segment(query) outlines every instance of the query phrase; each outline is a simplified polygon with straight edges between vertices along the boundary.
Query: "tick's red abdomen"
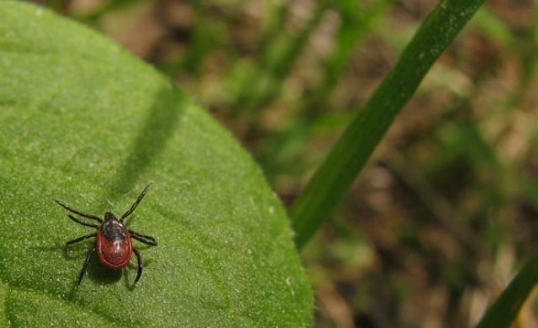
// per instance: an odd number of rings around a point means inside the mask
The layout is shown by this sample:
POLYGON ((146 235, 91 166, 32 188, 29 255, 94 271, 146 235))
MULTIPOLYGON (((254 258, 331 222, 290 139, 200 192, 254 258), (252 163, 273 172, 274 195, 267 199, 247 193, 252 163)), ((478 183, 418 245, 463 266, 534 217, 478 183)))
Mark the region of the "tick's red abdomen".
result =
POLYGON ((96 242, 96 249, 99 260, 104 266, 113 269, 121 269, 127 266, 130 261, 132 253, 132 248, 131 239, 127 230, 122 223, 114 219, 105 220, 105 221, 98 231, 96 242))
POLYGON ((102 234, 98 234, 96 243, 97 243, 96 248, 98 257, 102 264, 106 267, 113 269, 121 269, 125 267, 129 264, 131 257, 132 251, 132 247, 130 238, 127 238, 122 241, 115 241, 111 242, 107 240, 102 234))

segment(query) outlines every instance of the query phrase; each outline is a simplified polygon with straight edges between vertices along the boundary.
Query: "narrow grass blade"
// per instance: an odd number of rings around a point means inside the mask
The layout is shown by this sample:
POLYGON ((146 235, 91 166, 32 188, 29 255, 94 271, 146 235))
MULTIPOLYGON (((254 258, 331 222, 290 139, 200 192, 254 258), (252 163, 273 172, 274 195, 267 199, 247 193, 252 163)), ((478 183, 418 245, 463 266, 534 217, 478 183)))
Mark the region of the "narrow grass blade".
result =
POLYGON ((250 117, 253 117, 255 113, 272 99, 280 92, 284 78, 288 75, 295 62, 300 56, 312 34, 319 25, 327 10, 332 5, 330 1, 324 0, 317 3, 311 18, 296 36, 290 37, 285 37, 283 49, 279 50, 276 48, 281 47, 276 39, 273 45, 266 44, 269 48, 263 50, 258 61, 257 70, 245 78, 243 85, 240 89, 244 91, 238 95, 231 107, 233 117, 242 112, 248 111, 250 117), (260 84, 260 80, 268 79, 269 83, 265 84, 260 84))
POLYGON ((404 51, 395 67, 378 88, 365 106, 351 123, 303 192, 291 208, 290 214, 296 234, 296 245, 301 248, 330 215, 351 185, 396 116, 413 94, 434 62, 453 40, 480 6, 484 0, 446 0, 440 2, 421 26, 412 40, 404 51))
POLYGON ((515 318, 525 300, 538 281, 538 251, 523 267, 509 285, 495 302, 487 311, 477 326, 477 328, 486 328, 509 327, 515 318))

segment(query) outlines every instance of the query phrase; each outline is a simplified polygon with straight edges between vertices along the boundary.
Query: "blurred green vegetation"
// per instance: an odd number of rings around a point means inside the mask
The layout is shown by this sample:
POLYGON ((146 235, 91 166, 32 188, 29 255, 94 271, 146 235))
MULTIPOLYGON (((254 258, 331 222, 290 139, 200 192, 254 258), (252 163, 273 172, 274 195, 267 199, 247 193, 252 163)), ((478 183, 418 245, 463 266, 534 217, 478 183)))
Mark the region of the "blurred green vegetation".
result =
MULTIPOLYGON (((467 326, 476 324, 488 305, 504 289, 522 263, 532 255, 538 239, 538 156, 537 83, 538 11, 534 2, 489 0, 432 68, 416 93, 390 129, 336 214, 303 251, 303 258, 311 277, 317 297, 317 324, 321 327, 398 327, 467 326)), ((243 142, 260 165, 269 181, 284 203, 290 206, 343 130, 393 66, 421 22, 438 2, 434 1, 275 1, 156 1, 57 0, 40 2, 107 34, 170 77, 208 109, 243 142)), ((535 291, 520 311, 515 324, 522 327, 538 325, 538 298, 535 291)))

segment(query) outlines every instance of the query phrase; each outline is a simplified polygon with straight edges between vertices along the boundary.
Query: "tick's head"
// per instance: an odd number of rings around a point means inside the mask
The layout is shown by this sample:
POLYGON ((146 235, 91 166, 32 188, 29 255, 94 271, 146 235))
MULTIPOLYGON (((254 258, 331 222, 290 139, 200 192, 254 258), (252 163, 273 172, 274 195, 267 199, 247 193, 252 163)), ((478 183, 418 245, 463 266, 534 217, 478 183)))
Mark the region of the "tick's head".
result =
MULTIPOLYGON (((104 236, 106 240, 110 242, 114 242, 123 241, 128 235, 127 230, 123 224, 118 220, 116 218, 112 213, 108 212, 105 215, 105 220, 101 226, 99 232, 104 236), (107 214, 110 216, 107 218, 107 214)), ((98 238, 99 241, 99 235, 98 238)))
POLYGON ((111 212, 105 212, 104 216, 104 220, 106 221, 110 220, 114 220, 118 221, 118 218, 111 212))

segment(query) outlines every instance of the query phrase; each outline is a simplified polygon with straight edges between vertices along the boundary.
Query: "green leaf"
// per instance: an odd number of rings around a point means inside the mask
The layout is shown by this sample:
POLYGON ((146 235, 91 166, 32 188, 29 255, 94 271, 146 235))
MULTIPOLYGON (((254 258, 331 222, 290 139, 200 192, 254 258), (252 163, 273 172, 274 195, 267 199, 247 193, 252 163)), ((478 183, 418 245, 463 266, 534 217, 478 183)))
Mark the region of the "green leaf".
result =
POLYGON ((395 67, 381 84, 363 108, 349 125, 298 199, 294 203, 290 213, 297 236, 295 240, 298 247, 303 247, 319 227, 329 218, 331 213, 341 200, 400 111, 411 97, 430 68, 438 57, 453 40, 480 6, 484 0, 445 0, 440 2, 434 10, 423 23, 400 57, 395 67))
POLYGON ((308 281, 292 242, 289 223, 284 210, 252 160, 232 137, 168 80, 95 32, 59 17, 41 8, 22 3, 3 1, 0 7, 0 326, 76 326, 241 327, 308 326, 312 324, 313 300, 308 281), (150 247, 134 241, 144 260, 144 272, 136 287, 132 286, 136 271, 135 259, 123 272, 104 269, 94 258, 81 285, 76 288, 76 280, 87 250, 93 245, 91 240, 66 248, 65 241, 95 231, 66 219, 66 211, 51 200, 56 198, 77 209, 101 216, 108 209, 119 215, 129 208, 148 181, 154 181, 153 186, 128 222, 129 228, 156 237, 159 246, 150 247))

